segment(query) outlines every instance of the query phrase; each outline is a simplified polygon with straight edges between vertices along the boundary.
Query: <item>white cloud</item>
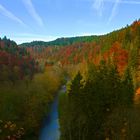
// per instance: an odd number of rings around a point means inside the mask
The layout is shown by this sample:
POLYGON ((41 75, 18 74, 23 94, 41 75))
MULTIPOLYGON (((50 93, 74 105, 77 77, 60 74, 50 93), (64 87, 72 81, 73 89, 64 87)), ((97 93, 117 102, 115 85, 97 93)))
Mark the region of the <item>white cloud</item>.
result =
POLYGON ((35 9, 34 4, 33 6, 32 0, 22 0, 26 8, 30 14, 32 16, 39 26, 43 26, 43 22, 41 17, 39 15, 35 9))
MULTIPOLYGON (((132 0, 120 0, 122 1, 118 1, 117 3, 126 4, 130 4, 139 5, 140 3, 140 1, 132 0)), ((115 3, 115 1, 113 0, 105 0, 106 2, 110 2, 115 3)))
POLYGON ((22 20, 17 17, 11 12, 5 8, 5 7, 0 4, 0 13, 12 20, 24 26, 24 27, 28 27, 27 26, 22 20))
POLYGON ((84 32, 86 33, 82 33, 79 35, 77 36, 89 36, 94 34, 92 33, 84 32))
POLYGON ((111 22, 117 13, 117 11, 119 4, 129 4, 140 5, 140 1, 132 0, 89 0, 92 1, 93 5, 92 6, 97 12, 99 15, 100 16, 102 16, 105 4, 104 6, 104 3, 108 3, 106 2, 110 3, 114 3, 114 5, 110 16, 108 20, 108 24, 111 22))
POLYGON ((117 12, 117 9, 119 5, 120 2, 121 4, 121 0, 115 0, 115 4, 114 5, 110 16, 108 22, 108 24, 112 21, 115 16, 117 12))
POLYGON ((102 16, 102 14, 104 6, 104 0, 94 0, 93 3, 93 8, 97 11, 100 16, 102 16))
POLYGON ((50 41, 54 40, 58 38, 57 36, 49 36, 41 35, 26 33, 22 33, 24 34, 18 34, 15 36, 11 35, 9 36, 10 38, 11 39, 15 41, 19 44, 27 42, 38 41, 50 41))
POLYGON ((131 1, 125 0, 114 0, 116 1, 110 0, 106 0, 106 1, 115 3, 112 10, 111 14, 108 21, 108 24, 111 22, 116 15, 117 13, 117 11, 119 4, 131 4, 140 5, 140 1, 135 1, 129 0, 131 1))
POLYGON ((99 35, 103 35, 107 33, 101 32, 96 32, 92 33, 84 32, 86 33, 82 33, 78 35, 74 35, 77 36, 86 36, 99 35))

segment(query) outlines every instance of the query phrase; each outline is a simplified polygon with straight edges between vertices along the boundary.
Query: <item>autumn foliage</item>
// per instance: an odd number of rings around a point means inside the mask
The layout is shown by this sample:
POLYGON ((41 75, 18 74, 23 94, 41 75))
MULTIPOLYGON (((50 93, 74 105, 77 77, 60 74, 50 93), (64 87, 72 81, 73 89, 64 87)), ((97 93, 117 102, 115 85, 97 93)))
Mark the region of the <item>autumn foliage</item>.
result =
POLYGON ((5 37, 1 40, 0 41, 0 81, 10 80, 10 81, 14 82, 14 81, 23 79, 26 76, 30 76, 28 77, 32 78, 35 71, 36 71, 37 67, 33 58, 27 53, 26 49, 18 47, 16 43, 15 42, 10 40, 5 37))

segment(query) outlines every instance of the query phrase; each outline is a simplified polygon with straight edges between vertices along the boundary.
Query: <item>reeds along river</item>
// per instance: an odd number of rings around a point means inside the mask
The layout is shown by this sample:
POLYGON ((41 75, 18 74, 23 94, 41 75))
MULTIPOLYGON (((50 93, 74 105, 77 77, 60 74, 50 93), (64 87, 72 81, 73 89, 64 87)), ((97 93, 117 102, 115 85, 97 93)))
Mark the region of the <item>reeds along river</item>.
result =
MULTIPOLYGON (((43 128, 42 128, 39 140, 59 140, 60 136, 59 124, 59 120, 57 119, 59 119, 58 112, 58 107, 59 93, 55 98, 51 106, 50 112, 49 113, 47 117, 46 117, 44 121, 43 128)), ((64 87, 63 85, 58 93, 66 92, 66 89, 65 84, 64 87)))

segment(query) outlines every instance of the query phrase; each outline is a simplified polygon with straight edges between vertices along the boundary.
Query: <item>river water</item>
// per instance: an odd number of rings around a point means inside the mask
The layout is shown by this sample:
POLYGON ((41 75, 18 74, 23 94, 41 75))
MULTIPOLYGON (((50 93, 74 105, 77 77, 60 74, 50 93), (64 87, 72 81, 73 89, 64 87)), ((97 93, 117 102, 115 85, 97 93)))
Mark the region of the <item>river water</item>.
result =
MULTIPOLYGON (((42 128, 39 140, 59 140, 60 136, 60 132, 59 127, 60 129, 59 121, 58 110, 58 106, 59 94, 55 97, 55 98, 51 106, 50 111, 48 114, 48 115, 45 119, 43 124, 43 128, 42 128)), ((62 86, 60 91, 58 92, 61 93, 67 92, 66 91, 66 87, 64 86, 66 85, 62 86)))

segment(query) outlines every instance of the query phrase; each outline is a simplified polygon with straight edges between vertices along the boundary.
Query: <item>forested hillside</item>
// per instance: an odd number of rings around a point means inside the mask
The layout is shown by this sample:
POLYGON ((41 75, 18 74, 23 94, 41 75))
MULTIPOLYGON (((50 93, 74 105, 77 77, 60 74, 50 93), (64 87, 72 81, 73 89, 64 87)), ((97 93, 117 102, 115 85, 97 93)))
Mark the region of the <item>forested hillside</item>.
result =
POLYGON ((27 140, 34 140, 38 139, 43 120, 50 110, 50 106, 61 86, 67 82, 67 92, 59 96, 59 121, 61 134, 60 135, 60 140, 140 140, 140 96, 139 98, 140 90, 140 21, 138 20, 123 28, 104 35, 98 36, 75 37, 69 38, 62 38, 49 42, 36 41, 29 43, 25 43, 18 46, 15 42, 6 38, 0 39, 0 122, 0 140, 16 140, 20 139, 27 140))
POLYGON ((72 38, 66 39, 66 44, 70 44, 65 46, 64 47, 64 42, 62 39, 58 39, 61 43, 56 44, 51 46, 39 46, 34 42, 35 43, 32 47, 32 43, 27 47, 27 51, 31 53, 32 55, 38 62, 43 63, 46 65, 52 65, 57 63, 59 65, 63 67, 63 66, 70 65, 76 65, 81 63, 84 64, 88 62, 92 62, 97 65, 99 64, 101 60, 107 61, 105 62, 111 61, 116 64, 119 72, 123 73, 125 69, 128 64, 130 66, 132 71, 135 84, 139 82, 139 77, 135 75, 138 70, 139 65, 138 58, 137 60, 139 50, 140 38, 140 21, 136 21, 131 25, 121 29, 102 36, 94 36, 78 38, 72 38), (72 39, 76 40, 75 43, 70 43, 72 39), (82 40, 84 41, 79 41, 82 40))
POLYGON ((35 72, 36 70, 37 72, 37 66, 34 59, 31 56, 27 51, 25 48, 19 48, 15 42, 10 40, 5 37, 2 40, 0 37, 0 76, 0 81, 4 81, 8 80, 14 83, 16 80, 20 80, 26 77, 26 76, 30 77, 30 79, 32 78, 35 72))
POLYGON ((25 47, 41 47, 56 46, 62 46, 71 45, 78 42, 89 42, 93 41, 93 39, 95 40, 99 37, 97 36, 93 35, 95 36, 88 36, 78 37, 64 38, 59 38, 53 41, 48 42, 40 41, 34 41, 30 43, 26 43, 20 44, 20 46, 25 47))
POLYGON ((41 72, 39 66, 36 61, 25 48, 19 48, 17 44, 13 41, 5 37, 2 39, 0 39, 0 140, 16 140, 20 139, 29 140, 29 139, 36 140, 38 139, 40 130, 42 125, 42 122, 45 116, 49 112, 49 108, 50 104, 53 100, 58 90, 61 85, 63 78, 61 71, 58 67, 52 67, 44 71, 44 73, 41 72))
MULTIPOLYGON (((140 112, 140 100, 139 93, 140 95, 139 80, 139 64, 140 24, 139 20, 130 26, 118 31, 116 31, 101 38, 100 42, 96 42, 96 45, 91 47, 92 49, 87 53, 89 54, 93 49, 92 55, 87 58, 84 58, 84 62, 81 58, 81 61, 84 65, 82 69, 87 66, 86 73, 78 72, 67 86, 67 93, 60 98, 60 120, 61 140, 77 140, 75 139, 84 140, 139 140, 140 138, 139 129, 140 131, 140 118, 139 120, 140 112), (86 64, 85 60, 87 60, 89 64, 86 64)), ((87 51, 85 49, 83 52, 87 51)))
POLYGON ((140 126, 135 124, 139 124, 140 120, 139 119, 139 86, 140 80, 139 71, 140 33, 140 21, 136 21, 131 25, 121 29, 102 36, 96 36, 86 37, 84 41, 77 41, 73 43, 69 43, 71 40, 67 40, 66 46, 62 40, 61 45, 57 44, 50 46, 43 46, 33 45, 27 47, 27 52, 31 53, 33 58, 36 58, 36 60, 39 64, 43 63, 46 68, 56 65, 63 69, 63 70, 71 80, 67 86, 67 94, 61 95, 59 103, 59 112, 61 136, 60 139, 63 140, 104 140, 122 140, 126 139, 131 140, 139 140, 140 136, 139 134, 140 126))

